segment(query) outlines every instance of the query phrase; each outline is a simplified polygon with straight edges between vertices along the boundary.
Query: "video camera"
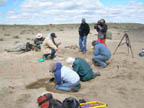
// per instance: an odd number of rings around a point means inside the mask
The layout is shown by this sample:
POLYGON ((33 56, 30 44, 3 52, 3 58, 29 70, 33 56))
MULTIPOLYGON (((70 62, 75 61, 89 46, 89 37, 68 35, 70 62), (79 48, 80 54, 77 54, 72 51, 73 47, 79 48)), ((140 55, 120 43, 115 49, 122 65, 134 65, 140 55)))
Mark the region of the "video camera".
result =
POLYGON ((96 25, 100 25, 101 23, 100 19, 96 24, 96 25))
POLYGON ((99 24, 100 25, 101 25, 101 21, 100 20, 94 25, 94 29, 97 29, 99 24))

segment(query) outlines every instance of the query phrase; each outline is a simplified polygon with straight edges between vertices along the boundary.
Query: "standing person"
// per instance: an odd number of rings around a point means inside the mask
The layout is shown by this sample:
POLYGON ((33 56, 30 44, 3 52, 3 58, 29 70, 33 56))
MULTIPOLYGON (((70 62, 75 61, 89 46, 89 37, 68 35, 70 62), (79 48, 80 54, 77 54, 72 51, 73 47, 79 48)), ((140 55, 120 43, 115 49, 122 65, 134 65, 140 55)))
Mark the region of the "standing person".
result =
POLYGON ((100 73, 98 72, 93 72, 92 68, 90 66, 84 59, 80 58, 74 58, 70 57, 68 58, 67 58, 66 62, 72 66, 73 70, 79 74, 81 82, 82 81, 87 81, 92 79, 96 77, 96 76, 100 76, 100 73))
POLYGON ((107 43, 104 41, 106 41, 106 37, 107 31, 108 28, 104 19, 99 20, 94 26, 94 30, 95 28, 98 33, 98 39, 102 39, 103 43, 107 43))
POLYGON ((100 40, 96 40, 98 41, 93 41, 92 44, 94 47, 94 56, 92 60, 93 60, 94 64, 100 66, 104 68, 107 66, 106 61, 110 59, 111 55, 111 52, 110 51, 105 44, 101 43, 100 40))
POLYGON ((80 78, 78 74, 76 72, 69 68, 65 66, 63 66, 61 62, 56 62, 58 63, 54 63, 50 65, 49 70, 50 72, 54 73, 55 78, 56 82, 56 89, 66 91, 75 91, 75 92, 79 90, 80 88, 80 78))
POLYGON ((58 51, 58 46, 62 43, 58 43, 58 45, 55 41, 56 36, 55 33, 52 33, 49 35, 48 36, 44 41, 42 45, 42 52, 44 53, 43 56, 44 59, 53 59, 55 56, 56 51, 58 51))
POLYGON ((35 38, 34 40, 34 44, 35 44, 37 48, 41 49, 41 46, 43 42, 45 39, 41 33, 38 33, 35 38))
POLYGON ((86 49, 87 45, 86 47, 87 41, 87 37, 90 31, 89 25, 87 24, 84 18, 83 17, 82 22, 79 28, 79 43, 80 51, 84 53, 86 52, 87 48, 86 49))

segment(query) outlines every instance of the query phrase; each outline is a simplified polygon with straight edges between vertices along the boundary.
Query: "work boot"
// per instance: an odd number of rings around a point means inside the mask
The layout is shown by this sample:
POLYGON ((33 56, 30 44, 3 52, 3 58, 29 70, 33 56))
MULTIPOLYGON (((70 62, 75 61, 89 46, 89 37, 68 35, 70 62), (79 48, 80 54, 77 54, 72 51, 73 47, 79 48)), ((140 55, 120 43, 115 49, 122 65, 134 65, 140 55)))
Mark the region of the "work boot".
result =
POLYGON ((81 87, 80 83, 79 85, 75 86, 77 87, 73 87, 69 90, 72 92, 78 92, 81 87))

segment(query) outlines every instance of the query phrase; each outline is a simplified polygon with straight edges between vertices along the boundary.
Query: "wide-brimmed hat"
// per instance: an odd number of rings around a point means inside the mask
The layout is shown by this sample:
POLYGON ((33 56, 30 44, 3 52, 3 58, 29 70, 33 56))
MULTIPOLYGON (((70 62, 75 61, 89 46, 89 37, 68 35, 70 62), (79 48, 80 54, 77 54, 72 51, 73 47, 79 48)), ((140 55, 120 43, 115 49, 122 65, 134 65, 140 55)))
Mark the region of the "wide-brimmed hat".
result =
POLYGON ((44 36, 40 33, 39 32, 36 36, 36 38, 40 39, 41 38, 44 36))

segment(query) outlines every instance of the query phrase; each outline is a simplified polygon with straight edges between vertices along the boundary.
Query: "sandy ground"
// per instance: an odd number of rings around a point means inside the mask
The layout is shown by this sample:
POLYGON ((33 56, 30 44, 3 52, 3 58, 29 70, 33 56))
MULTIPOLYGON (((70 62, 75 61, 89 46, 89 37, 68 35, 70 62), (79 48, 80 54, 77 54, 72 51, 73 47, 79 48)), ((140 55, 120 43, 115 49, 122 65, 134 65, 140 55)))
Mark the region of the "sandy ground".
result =
POLYGON ((123 31, 127 30, 131 41, 132 49, 134 54, 134 58, 131 57, 131 52, 128 56, 128 51, 126 45, 120 46, 116 54, 108 61, 109 65, 105 68, 95 67, 92 63, 91 59, 93 55, 93 52, 91 48, 91 40, 97 39, 96 32, 93 28, 93 23, 91 26, 91 32, 88 37, 88 50, 86 54, 82 54, 78 49, 73 49, 65 48, 65 46, 78 45, 78 35, 77 30, 80 25, 52 25, 42 26, 12 25, 14 26, 6 25, 1 25, 0 28, 0 82, 0 108, 38 108, 37 99, 42 93, 47 91, 53 93, 54 97, 62 101, 67 97, 71 96, 79 99, 83 98, 88 101, 94 101, 98 100, 108 104, 108 108, 143 108, 144 106, 144 70, 144 58, 138 56, 138 54, 144 46, 144 25, 138 24, 109 24, 109 29, 112 33, 112 40, 107 40, 107 44, 112 53, 113 53, 115 49, 123 35, 123 31), (26 88, 26 86, 30 86, 32 84, 37 84, 41 85, 41 83, 37 83, 42 79, 49 78, 50 74, 48 71, 48 65, 54 61, 60 61, 66 65, 65 60, 68 56, 81 57, 91 64, 93 70, 101 72, 101 76, 87 82, 81 82, 81 88, 79 92, 73 93, 56 91, 53 84, 48 85, 46 90, 45 85, 40 86, 34 85, 33 89, 26 88), (62 41, 61 49, 62 53, 57 53, 58 58, 52 61, 53 60, 46 61, 42 63, 37 62, 38 58, 41 58, 41 52, 35 52, 33 51, 25 53, 8 53, 3 50, 13 46, 18 42, 24 42, 32 40, 38 32, 41 32, 46 38, 49 33, 54 32, 58 35, 57 41, 62 41))

